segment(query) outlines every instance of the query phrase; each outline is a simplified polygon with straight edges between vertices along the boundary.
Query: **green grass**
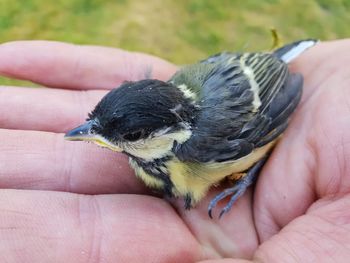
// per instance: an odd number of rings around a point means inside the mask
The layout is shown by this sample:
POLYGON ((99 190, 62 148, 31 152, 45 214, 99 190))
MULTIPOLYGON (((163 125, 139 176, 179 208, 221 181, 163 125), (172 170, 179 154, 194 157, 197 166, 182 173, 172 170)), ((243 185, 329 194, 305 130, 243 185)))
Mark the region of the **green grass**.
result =
MULTIPOLYGON (((318 38, 325 40, 348 37, 350 33, 350 0, 308 0, 279 0, 248 0, 244 1, 232 0, 211 1, 207 0, 150 0, 146 1, 116 0, 58 0, 54 1, 38 0, 0 0, 0 42, 25 39, 45 39, 71 42, 81 44, 91 44, 111 46, 150 53, 180 64, 190 63, 222 50, 260 50, 270 48, 272 40, 269 29, 275 27, 285 42, 303 38, 318 38)), ((18 83, 0 78, 0 84, 19 84, 18 83)))

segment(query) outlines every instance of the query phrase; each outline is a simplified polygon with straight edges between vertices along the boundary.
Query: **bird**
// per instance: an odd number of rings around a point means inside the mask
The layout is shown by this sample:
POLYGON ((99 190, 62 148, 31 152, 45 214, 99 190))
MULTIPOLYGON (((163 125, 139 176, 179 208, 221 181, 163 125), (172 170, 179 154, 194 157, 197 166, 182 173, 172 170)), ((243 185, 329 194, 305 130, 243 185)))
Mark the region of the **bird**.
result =
POLYGON ((209 57, 194 64, 183 66, 167 81, 149 78, 137 81, 126 81, 105 95, 89 114, 85 123, 65 133, 65 139, 73 141, 88 141, 116 152, 121 152, 129 156, 129 162, 135 173, 149 187, 161 190, 165 196, 183 198, 186 210, 195 207, 213 186, 219 185, 226 178, 234 183, 215 196, 208 205, 208 215, 213 219, 213 210, 221 200, 229 198, 219 215, 219 219, 231 209, 233 205, 255 181, 277 142, 285 131, 293 113, 300 101, 303 87, 303 74, 290 72, 288 64, 305 51, 316 44, 318 40, 310 39, 296 41, 269 52, 222 52, 209 57))

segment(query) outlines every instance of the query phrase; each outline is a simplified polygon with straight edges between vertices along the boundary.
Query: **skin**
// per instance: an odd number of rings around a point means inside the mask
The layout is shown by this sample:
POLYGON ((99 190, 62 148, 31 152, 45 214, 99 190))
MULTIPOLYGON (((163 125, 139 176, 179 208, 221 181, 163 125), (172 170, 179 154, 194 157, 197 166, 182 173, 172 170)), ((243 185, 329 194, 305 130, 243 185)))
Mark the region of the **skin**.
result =
POLYGON ((254 192, 250 189, 221 220, 211 220, 207 215, 208 202, 221 188, 213 189, 196 209, 184 212, 182 200, 168 202, 154 195, 137 180, 128 166, 126 157, 90 144, 64 141, 63 133, 83 122, 87 114, 107 91, 125 80, 143 79, 152 69, 152 77, 166 80, 177 68, 168 62, 147 55, 100 47, 80 46, 54 42, 38 41, 14 42, 0 45, 0 74, 14 78, 30 80, 52 88, 0 87, 0 222, 0 250, 2 262, 193 262, 197 261, 217 263, 232 262, 347 262, 350 255, 350 168, 348 159, 350 155, 350 52, 350 39, 321 43, 306 52, 291 65, 291 70, 301 72, 305 77, 305 86, 302 101, 287 131, 261 173, 254 192))

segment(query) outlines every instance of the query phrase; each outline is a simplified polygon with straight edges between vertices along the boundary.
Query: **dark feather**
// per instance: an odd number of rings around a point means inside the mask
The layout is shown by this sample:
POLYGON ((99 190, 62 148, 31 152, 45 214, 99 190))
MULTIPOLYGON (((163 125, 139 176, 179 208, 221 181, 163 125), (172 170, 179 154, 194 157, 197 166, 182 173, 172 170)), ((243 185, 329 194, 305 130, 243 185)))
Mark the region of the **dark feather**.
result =
POLYGON ((202 85, 201 94, 199 98, 201 111, 194 122, 192 135, 190 139, 181 145, 175 145, 173 150, 179 159, 183 161, 206 162, 220 162, 238 159, 251 153, 256 147, 260 147, 277 138, 284 130, 291 114, 294 110, 300 99, 302 87, 302 78, 300 74, 289 74, 287 65, 275 56, 268 53, 250 53, 242 54, 225 52, 211 57, 201 63, 212 65, 212 69, 205 79, 202 85), (254 106, 254 93, 247 74, 253 74, 253 81, 258 85, 260 104, 257 110, 254 106))
POLYGON ((165 128, 170 127, 173 129, 182 128, 181 122, 191 122, 195 112, 195 107, 190 100, 184 97, 181 91, 169 83, 152 79, 135 82, 126 82, 106 95, 98 104, 94 110, 89 116, 90 119, 98 119, 98 124, 95 128, 97 132, 112 141, 127 139, 131 140, 146 138, 153 132, 165 128))
POLYGON ((306 50, 314 45, 319 41, 315 39, 305 39, 303 40, 297 41, 286 45, 278 49, 273 52, 273 55, 280 59, 286 63, 290 62, 297 57, 306 50))

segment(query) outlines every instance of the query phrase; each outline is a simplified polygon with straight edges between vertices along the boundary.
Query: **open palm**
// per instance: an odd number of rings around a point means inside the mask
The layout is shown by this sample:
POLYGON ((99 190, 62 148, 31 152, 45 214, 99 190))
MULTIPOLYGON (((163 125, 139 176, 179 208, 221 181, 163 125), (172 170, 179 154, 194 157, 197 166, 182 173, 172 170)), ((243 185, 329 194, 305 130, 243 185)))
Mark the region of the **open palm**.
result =
POLYGON ((160 59, 139 53, 131 53, 115 49, 41 41, 15 42, 0 45, 0 74, 42 84, 51 88, 0 87, 0 188, 0 249, 3 262, 193 262, 208 259, 212 262, 242 262, 246 259, 268 262, 320 262, 324 261, 347 262, 350 255, 350 161, 350 86, 350 39, 320 44, 306 52, 291 66, 291 70, 303 73, 305 81, 303 98, 285 135, 278 145, 261 173, 254 192, 250 189, 221 220, 210 220, 207 214, 208 201, 221 189, 215 189, 194 209, 185 212, 179 199, 171 204, 157 197, 133 176, 125 156, 89 144, 68 142, 63 139, 64 132, 84 121, 88 113, 105 93, 125 80, 135 80, 147 77, 167 79, 175 72, 176 67, 160 59))

